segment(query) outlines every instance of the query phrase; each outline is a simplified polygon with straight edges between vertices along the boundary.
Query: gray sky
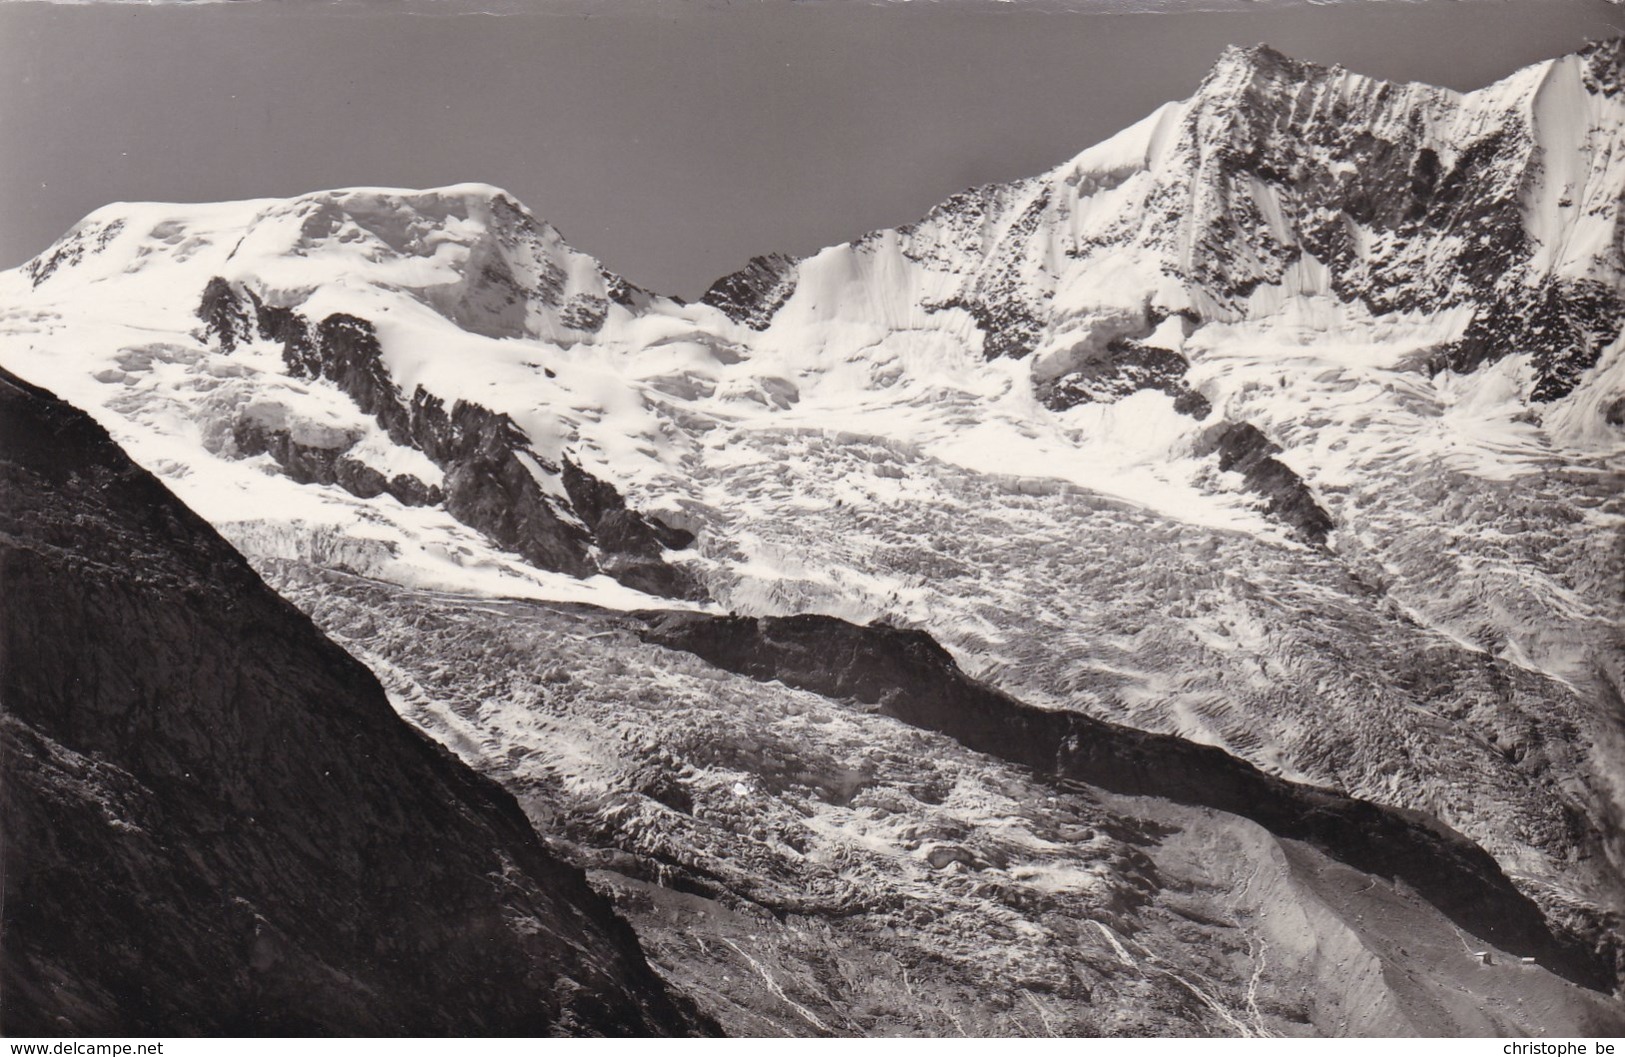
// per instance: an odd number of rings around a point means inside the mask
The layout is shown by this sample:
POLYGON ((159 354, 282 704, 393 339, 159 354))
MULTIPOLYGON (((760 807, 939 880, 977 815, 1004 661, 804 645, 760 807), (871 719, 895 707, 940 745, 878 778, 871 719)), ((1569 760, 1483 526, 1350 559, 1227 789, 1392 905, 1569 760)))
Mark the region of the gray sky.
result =
POLYGON ((1223 13, 1190 10, 1153 14, 1060 11, 1067 1, 870 4, 776 0, 679 0, 638 6, 562 0, 547 10, 503 0, 505 15, 478 13, 471 0, 420 3, 260 3, 148 6, 0 2, 0 268, 25 261, 93 208, 114 200, 205 200, 273 196, 358 184, 429 186, 477 179, 505 187, 615 271, 653 289, 692 297, 754 253, 803 252, 914 218, 963 186, 1037 173, 1193 89, 1225 44, 1267 41, 1286 53, 1382 76, 1471 88, 1595 37, 1625 32, 1625 8, 1603 0, 1368 0, 1223 13))

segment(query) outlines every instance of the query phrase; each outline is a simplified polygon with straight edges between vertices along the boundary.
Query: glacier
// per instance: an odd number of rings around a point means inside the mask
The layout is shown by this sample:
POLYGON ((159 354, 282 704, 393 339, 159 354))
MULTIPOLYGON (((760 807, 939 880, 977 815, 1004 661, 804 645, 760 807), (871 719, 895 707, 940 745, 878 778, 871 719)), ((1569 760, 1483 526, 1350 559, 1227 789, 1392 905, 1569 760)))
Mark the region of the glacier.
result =
MULTIPOLYGON (((1434 815, 1481 844, 1554 919, 1605 944, 1625 909, 1625 261, 1625 45, 1616 39, 1534 66, 1472 93, 1383 81, 1253 48, 1226 51, 1198 90, 1043 175, 959 193, 917 221, 796 258, 767 254, 688 304, 617 277, 498 187, 356 188, 232 204, 110 204, 0 283, 0 362, 88 411, 142 464, 306 605, 324 611, 311 568, 461 605, 549 604, 774 616, 817 614, 928 630, 975 676, 1033 703, 1217 746, 1275 775, 1434 815)), ((381 631, 346 640, 386 675, 401 710, 479 759, 544 750, 521 718, 450 713, 381 631)), ((593 731, 570 728, 590 772, 593 731)))

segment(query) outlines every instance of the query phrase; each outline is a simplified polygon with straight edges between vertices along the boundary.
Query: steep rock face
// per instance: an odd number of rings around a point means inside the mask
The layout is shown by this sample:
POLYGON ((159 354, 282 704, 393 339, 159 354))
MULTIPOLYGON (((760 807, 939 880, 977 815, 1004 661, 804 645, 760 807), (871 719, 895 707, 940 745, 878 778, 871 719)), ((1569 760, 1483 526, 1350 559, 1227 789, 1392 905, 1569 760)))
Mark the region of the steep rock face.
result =
POLYGON ((1041 233, 1053 196, 1049 188, 1040 187, 1007 217, 1000 218, 1001 231, 995 240, 974 229, 988 227, 993 211, 1007 208, 1009 195, 1004 188, 958 195, 942 205, 920 225, 901 231, 911 244, 905 255, 923 264, 953 249, 967 249, 987 241, 986 262, 967 286, 945 298, 924 302, 923 307, 931 313, 959 307, 968 313, 984 335, 983 353, 988 359, 1024 357, 1033 351, 1042 337, 1053 291, 1043 268, 1024 250, 1041 233), (945 239, 928 231, 932 219, 939 219, 949 227, 945 239))
POLYGON ((442 503, 444 497, 438 485, 429 485, 408 473, 388 476, 348 454, 359 438, 344 434, 322 438, 337 441, 332 444, 304 442, 290 430, 270 428, 246 416, 232 424, 232 441, 238 453, 246 455, 268 454, 296 482, 338 485, 359 498, 370 499, 387 493, 406 505, 421 506, 442 503))
POLYGON ((795 290, 795 260, 783 254, 752 258, 745 268, 717 280, 702 296, 703 303, 716 307, 736 322, 743 323, 755 330, 765 329, 774 314, 795 290))
POLYGON ((282 344, 282 358, 291 376, 330 380, 398 444, 420 451, 445 473, 444 490, 401 475, 380 484, 381 475, 358 473, 339 448, 312 450, 276 436, 265 437, 237 426, 239 448, 250 454, 266 450, 296 479, 335 483, 366 499, 386 491, 407 503, 443 503, 448 513, 540 568, 582 577, 603 571, 626 585, 668 597, 705 598, 705 590, 692 576, 662 560, 662 549, 688 547, 694 537, 628 508, 618 490, 566 460, 562 467, 533 449, 526 434, 508 416, 460 399, 447 410, 444 400, 420 386, 405 400, 383 361, 375 327, 365 319, 337 312, 314 324, 295 311, 268 305, 251 290, 238 290, 218 276, 207 285, 197 312, 208 336, 229 353, 254 336, 282 344))
POLYGON ((8 1034, 671 1034, 707 1027, 652 974, 631 931, 574 871, 545 850, 511 798, 402 724, 371 675, 268 589, 216 532, 132 463, 86 415, 0 371, 0 572, 10 604, 3 628, 5 937, 3 1030, 8 1034))
POLYGON ((1251 818, 1277 835, 1304 841, 1361 871, 1402 880, 1465 929, 1518 954, 1535 957, 1558 973, 1594 989, 1611 990, 1619 976, 1617 943, 1554 935, 1535 903, 1517 891, 1488 853, 1425 814, 1383 807, 1275 778, 1214 748, 1105 723, 1075 713, 1037 709, 966 677, 946 651, 925 633, 878 625, 863 627, 831 617, 752 618, 675 614, 650 615, 645 640, 693 653, 727 670, 877 706, 883 714, 950 736, 966 746, 1054 776, 1130 795, 1160 797, 1251 818))
POLYGON ((1610 100, 1617 89, 1620 43, 1616 40, 1523 72, 1466 98, 1425 86, 1391 84, 1293 60, 1262 47, 1232 54, 1207 78, 1177 148, 1184 182, 1163 180, 1150 201, 1187 211, 1162 237, 1165 248, 1189 247, 1179 265, 1219 314, 1247 314, 1256 288, 1287 283, 1288 271, 1306 255, 1325 267, 1330 292, 1343 302, 1359 302, 1374 315, 1472 307, 1468 333, 1445 352, 1448 365, 1462 371, 1515 352, 1535 353, 1535 401, 1563 397, 1618 334, 1625 305, 1620 289, 1619 208, 1607 190, 1619 117, 1610 100), (1578 178, 1569 172, 1576 154, 1594 167, 1578 178), (1553 96, 1562 96, 1573 113, 1552 110, 1553 96), (1575 122, 1593 139, 1576 142, 1575 122))

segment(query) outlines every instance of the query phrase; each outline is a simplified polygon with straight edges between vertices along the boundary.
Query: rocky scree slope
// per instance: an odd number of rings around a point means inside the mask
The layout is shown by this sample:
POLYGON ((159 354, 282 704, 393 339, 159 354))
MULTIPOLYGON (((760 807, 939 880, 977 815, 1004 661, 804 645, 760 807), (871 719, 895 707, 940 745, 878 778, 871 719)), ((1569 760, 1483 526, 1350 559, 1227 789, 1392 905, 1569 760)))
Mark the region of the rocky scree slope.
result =
POLYGON ((547 852, 512 799, 399 720, 373 677, 274 593, 215 532, 129 459, 89 417, 9 374, 0 372, 0 578, 9 601, 0 641, 4 747, 4 1031, 9 1035, 112 1034, 666 1034, 705 1031, 710 1026, 649 969, 633 933, 579 873, 547 852))

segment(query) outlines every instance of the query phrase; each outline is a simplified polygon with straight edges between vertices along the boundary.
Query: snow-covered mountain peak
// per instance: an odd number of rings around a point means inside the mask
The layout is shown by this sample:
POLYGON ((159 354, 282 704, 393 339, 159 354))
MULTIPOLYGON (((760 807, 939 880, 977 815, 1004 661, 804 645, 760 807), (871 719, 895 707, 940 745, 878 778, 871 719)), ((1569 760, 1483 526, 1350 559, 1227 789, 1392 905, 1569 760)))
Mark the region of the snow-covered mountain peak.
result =
POLYGON ((176 282, 175 265, 204 280, 217 276, 251 291, 265 304, 291 310, 320 292, 339 302, 338 291, 403 294, 427 306, 466 331, 492 337, 530 337, 565 342, 592 340, 615 305, 632 313, 658 300, 605 270, 593 258, 569 247, 555 227, 533 215, 510 194, 487 184, 468 183, 433 189, 354 188, 317 192, 292 198, 211 205, 121 204, 98 210, 23 269, 33 284, 60 288, 134 275, 161 263, 168 282, 176 282))
POLYGON ((305 196, 267 210, 243 239, 227 272, 256 278, 273 302, 288 308, 320 285, 365 283, 411 294, 466 331, 498 338, 527 337, 569 342, 589 339, 602 327, 613 303, 631 309, 637 302, 633 288, 566 243, 558 231, 500 189, 474 183, 423 192, 356 190, 305 196), (331 262, 335 274, 327 278, 313 264, 331 262))
POLYGON ((1297 343, 1339 343, 1374 326, 1409 333, 1421 363, 1463 371, 1513 354, 1534 356, 1532 399, 1546 403, 1572 392, 1618 334, 1623 278, 1618 187, 1625 184, 1625 106, 1603 89, 1619 56, 1619 42, 1605 42, 1568 57, 1537 64, 1474 93, 1392 82, 1286 57, 1264 45, 1227 50, 1191 99, 1172 104, 1040 177, 963 191, 896 232, 878 232, 737 287, 763 290, 755 302, 729 311, 768 331, 774 317, 804 342, 808 327, 826 329, 833 311, 856 341, 866 326, 960 330, 985 358, 1031 358, 1036 384, 1047 385, 1116 340, 1141 340, 1171 314, 1191 324, 1262 329, 1297 343))
MULTIPOLYGON (((1617 448, 1620 279, 1621 100, 1597 89, 1618 65, 1618 42, 1530 68, 1474 94, 1384 81, 1293 59, 1263 45, 1226 51, 1198 90, 1040 176, 958 193, 917 221, 800 259, 765 254, 690 306, 632 288, 499 188, 474 183, 421 191, 366 187, 211 206, 120 205, 99 211, 7 282, 35 310, 200 341, 237 365, 258 361, 352 405, 340 427, 269 374, 256 375, 245 410, 215 408, 192 426, 228 457, 269 450, 287 470, 378 491, 376 475, 338 470, 356 459, 382 475, 384 493, 410 505, 444 503, 514 548, 522 536, 497 505, 474 503, 458 468, 486 449, 466 438, 484 435, 523 471, 513 484, 581 530, 579 471, 691 526, 701 467, 722 430, 837 428, 977 472, 1055 478, 1204 523, 1258 528, 1255 505, 1290 511, 1294 532, 1318 541, 1334 521, 1314 495, 1394 450, 1394 438, 1368 430, 1338 448, 1286 461, 1251 483, 1212 477, 1210 465, 1264 459, 1303 423, 1333 413, 1348 385, 1422 385, 1422 396, 1382 396, 1413 446, 1412 399, 1519 420, 1520 437, 1545 414, 1555 442, 1617 448), (1294 396, 1262 401, 1259 379, 1294 396), (1492 376, 1474 371, 1504 358, 1510 365, 1492 376)), ((1538 456, 1540 444, 1486 453, 1483 430, 1451 427, 1424 441, 1485 467, 1538 456)), ((564 549, 534 550, 533 560, 577 574, 602 568, 586 532, 564 549)), ((640 560, 661 549, 640 535, 640 560)))
POLYGON ((1341 65, 1324 65, 1290 57, 1262 43, 1246 47, 1232 46, 1223 53, 1188 102, 1192 114, 1206 116, 1208 136, 1257 136, 1266 131, 1289 135, 1334 117, 1361 124, 1382 125, 1386 118, 1398 113, 1414 123, 1416 110, 1428 111, 1424 121, 1461 99, 1459 92, 1420 83, 1391 82, 1349 70, 1341 65))
POLYGON ((1266 43, 1261 42, 1251 45, 1231 45, 1226 47, 1197 89, 1196 96, 1210 98, 1236 94, 1241 90, 1284 86, 1322 79, 1345 71, 1339 66, 1326 66, 1291 57, 1278 51, 1266 43))
POLYGON ((282 256, 315 257, 340 250, 369 263, 439 257, 441 246, 458 247, 465 251, 486 240, 512 245, 528 234, 544 247, 558 252, 564 243, 554 228, 536 218, 502 190, 478 183, 420 191, 378 188, 356 188, 316 192, 272 204, 257 216, 231 254, 245 269, 282 256))
MULTIPOLYGON (((704 591, 662 556, 691 542, 692 535, 627 506, 626 482, 659 471, 667 455, 656 424, 615 366, 631 350, 731 324, 712 309, 686 309, 620 281, 497 187, 465 184, 423 191, 357 188, 219 205, 121 204, 100 209, 32 263, 0 277, 16 358, 33 362, 78 404, 107 413, 122 439, 253 554, 344 553, 344 567, 413 582, 486 584, 503 593, 559 592, 548 574, 607 575, 634 589, 686 598, 704 591)), ((634 594, 606 581, 586 593, 608 601, 634 594)))

